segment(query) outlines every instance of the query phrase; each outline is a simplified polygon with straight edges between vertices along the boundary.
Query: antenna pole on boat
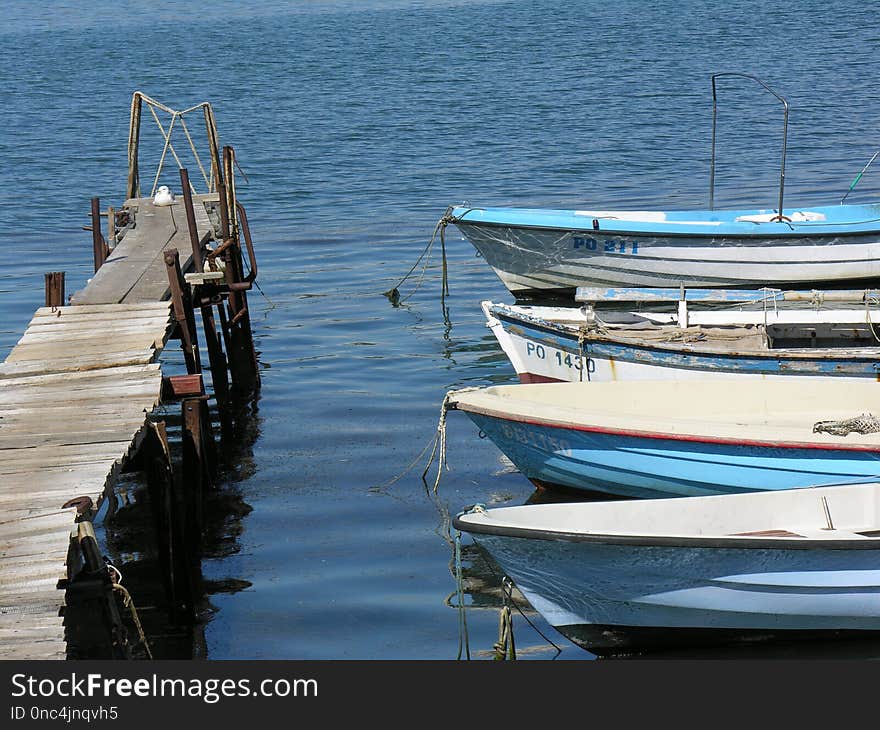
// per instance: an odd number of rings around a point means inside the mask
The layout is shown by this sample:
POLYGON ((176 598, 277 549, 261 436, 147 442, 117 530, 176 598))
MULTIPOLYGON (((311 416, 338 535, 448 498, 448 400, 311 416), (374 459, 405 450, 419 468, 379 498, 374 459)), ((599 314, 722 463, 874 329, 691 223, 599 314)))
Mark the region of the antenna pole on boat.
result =
POLYGON ((877 150, 868 162, 857 175, 842 198, 839 204, 843 204, 848 196, 856 186, 870 166, 880 154, 880 150, 877 150))
POLYGON ((789 108, 788 101, 760 79, 752 75, 736 72, 722 72, 711 75, 712 91, 712 143, 710 167, 709 209, 714 210, 714 191, 716 136, 717 100, 716 79, 723 76, 734 76, 746 78, 753 80, 759 84, 781 102, 784 108, 783 132, 780 179, 777 216, 771 220, 778 221, 786 220, 783 214, 783 204, 785 173, 785 165, 787 146, 787 131, 789 108))

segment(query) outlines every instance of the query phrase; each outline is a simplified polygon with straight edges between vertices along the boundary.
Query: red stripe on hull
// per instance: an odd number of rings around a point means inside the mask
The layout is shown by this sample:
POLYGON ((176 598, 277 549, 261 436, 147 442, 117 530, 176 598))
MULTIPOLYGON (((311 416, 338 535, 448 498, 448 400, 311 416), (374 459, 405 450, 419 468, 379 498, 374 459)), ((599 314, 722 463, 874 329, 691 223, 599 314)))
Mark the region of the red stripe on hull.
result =
POLYGON ((519 373, 518 376, 521 383, 525 384, 548 383, 568 382, 563 380, 529 373, 519 373))

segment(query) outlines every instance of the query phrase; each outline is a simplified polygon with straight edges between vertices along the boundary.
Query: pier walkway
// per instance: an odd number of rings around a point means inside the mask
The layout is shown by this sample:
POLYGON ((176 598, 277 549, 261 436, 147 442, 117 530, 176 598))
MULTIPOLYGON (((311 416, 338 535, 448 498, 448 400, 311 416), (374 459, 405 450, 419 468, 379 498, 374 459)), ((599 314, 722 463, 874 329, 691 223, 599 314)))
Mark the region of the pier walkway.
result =
POLYGON ((63 271, 46 274, 46 306, 37 310, 20 340, 0 366, 0 659, 60 659, 80 654, 67 644, 81 636, 81 619, 63 623, 65 597, 69 614, 85 615, 85 633, 101 634, 99 656, 118 655, 120 624, 110 574, 103 564, 90 524, 106 495, 111 495, 117 475, 146 439, 149 451, 159 438, 163 466, 148 478, 162 564, 166 566, 168 605, 173 612, 194 611, 186 550, 196 555, 201 537, 201 490, 212 478, 213 441, 202 373, 194 311, 200 309, 217 405, 223 427, 231 433, 231 417, 223 409, 231 394, 241 398, 259 389, 259 370, 251 332, 246 293, 258 273, 245 211, 234 195, 234 149, 219 148, 212 108, 205 102, 179 113, 136 91, 132 102, 127 199, 120 210, 101 212, 98 198, 92 198, 92 232, 95 274, 64 306, 63 271), (186 492, 179 498, 170 496, 175 481, 164 424, 148 424, 148 418, 165 393, 159 356, 171 336, 180 336, 188 376, 167 378, 170 396, 181 401, 182 420, 180 480, 186 492), (138 156, 141 105, 148 104, 165 141, 150 197, 140 197, 138 156), (173 127, 183 130, 209 192, 197 195, 170 137, 173 127), (167 206, 153 203, 167 151, 179 163, 180 196, 167 206), (210 173, 202 163, 182 115, 203 112, 210 150, 210 173), (93 616, 82 585, 97 579, 108 617, 93 616), (242 240, 247 247, 250 272, 243 273, 242 240), (156 116, 157 110, 171 115, 164 126, 156 116), (106 216, 107 238, 102 234, 101 216, 106 216))
POLYGON ((148 415, 159 402, 162 377, 157 359, 171 330, 168 301, 129 305, 88 305, 38 309, 19 342, 0 367, 0 543, 0 645, 5 659, 48 659, 65 657, 64 627, 58 613, 65 595, 55 585, 64 576, 69 539, 79 505, 97 505, 131 449, 136 448, 148 415))

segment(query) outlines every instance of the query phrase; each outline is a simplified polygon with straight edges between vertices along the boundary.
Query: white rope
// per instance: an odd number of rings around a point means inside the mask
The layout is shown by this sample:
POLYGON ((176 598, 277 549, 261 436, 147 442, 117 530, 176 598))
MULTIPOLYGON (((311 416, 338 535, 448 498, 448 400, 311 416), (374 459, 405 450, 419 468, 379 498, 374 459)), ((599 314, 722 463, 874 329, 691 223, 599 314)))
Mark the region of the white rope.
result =
POLYGON ((442 403, 433 449, 421 477, 424 479, 437 456, 438 458, 437 474, 433 486, 433 493, 437 494, 443 470, 448 468, 446 449, 446 415, 454 398, 462 393, 480 390, 480 387, 470 387, 452 391, 446 394, 442 403))
POLYGON ((876 331, 872 320, 870 306, 872 303, 876 304, 878 300, 872 298, 866 289, 865 296, 865 303, 866 323, 868 326, 875 341, 880 342, 880 338, 876 331))

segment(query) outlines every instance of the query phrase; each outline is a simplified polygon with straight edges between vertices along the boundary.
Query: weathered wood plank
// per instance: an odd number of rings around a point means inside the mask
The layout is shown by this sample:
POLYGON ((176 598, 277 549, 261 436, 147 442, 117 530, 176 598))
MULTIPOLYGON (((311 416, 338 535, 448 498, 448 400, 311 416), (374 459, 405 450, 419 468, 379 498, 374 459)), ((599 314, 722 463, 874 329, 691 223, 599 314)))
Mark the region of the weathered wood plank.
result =
POLYGON ((28 431, 17 429, 14 433, 10 433, 4 428, 0 428, 0 453, 0 458, 7 458, 9 451, 36 450, 40 448, 54 448, 62 446, 89 445, 104 443, 120 442, 126 439, 131 439, 143 425, 144 419, 128 424, 112 424, 113 428, 98 429, 91 431, 56 433, 47 433, 47 428, 43 428, 42 432, 32 430, 28 431))
POLYGON ((61 339, 76 344, 82 341, 93 339, 104 339, 111 334, 118 337, 135 335, 143 337, 147 343, 158 338, 163 342, 169 327, 168 322, 163 322, 157 325, 148 326, 138 323, 119 323, 109 327, 100 325, 96 326, 71 328, 63 325, 47 328, 43 327, 35 328, 29 328, 19 339, 19 343, 32 342, 50 342, 61 339))
MULTIPOLYGON (((57 613, 65 595, 55 587, 62 574, 76 509, 61 507, 72 498, 89 495, 98 505, 134 448, 143 440, 147 415, 158 404, 162 375, 156 359, 174 328, 169 303, 156 301, 167 287, 162 249, 173 244, 183 253, 190 250, 184 211, 149 210, 140 200, 137 227, 128 233, 86 289, 95 292, 116 287, 123 294, 139 283, 148 300, 132 305, 108 299, 108 303, 78 303, 69 307, 39 308, 5 362, 0 365, 0 645, 3 658, 65 658, 64 628, 57 613)), ((211 226, 203 206, 197 206, 200 231, 211 226)))
MULTIPOLYGON (((147 346, 151 346, 158 350, 163 349, 164 343, 160 340, 150 340, 143 337, 131 337, 116 339, 109 335, 103 340, 91 340, 81 347, 82 353, 90 355, 107 354, 125 350, 141 349, 147 346)), ((29 360, 48 359, 63 359, 70 354, 70 348, 65 346, 64 341, 53 343, 26 343, 15 347, 6 358, 7 363, 29 360)))
POLYGON ((21 360, 0 364, 0 379, 24 377, 32 375, 74 372, 81 372, 133 365, 152 363, 161 351, 151 347, 102 354, 85 356, 79 355, 64 360, 21 360))
POLYGON ((102 315, 127 315, 132 313, 154 311, 158 312, 163 310, 168 311, 171 303, 156 301, 136 304, 123 304, 119 303, 111 304, 81 305, 74 305, 56 308, 46 307, 37 308, 33 318, 44 317, 83 317, 97 314, 102 315))
POLYGON ((159 373, 161 366, 157 363, 140 365, 122 366, 82 372, 41 374, 0 380, 0 390, 6 390, 19 387, 32 387, 49 386, 83 382, 96 383, 107 381, 118 381, 122 379, 127 379, 132 375, 139 375, 147 373, 159 373))

